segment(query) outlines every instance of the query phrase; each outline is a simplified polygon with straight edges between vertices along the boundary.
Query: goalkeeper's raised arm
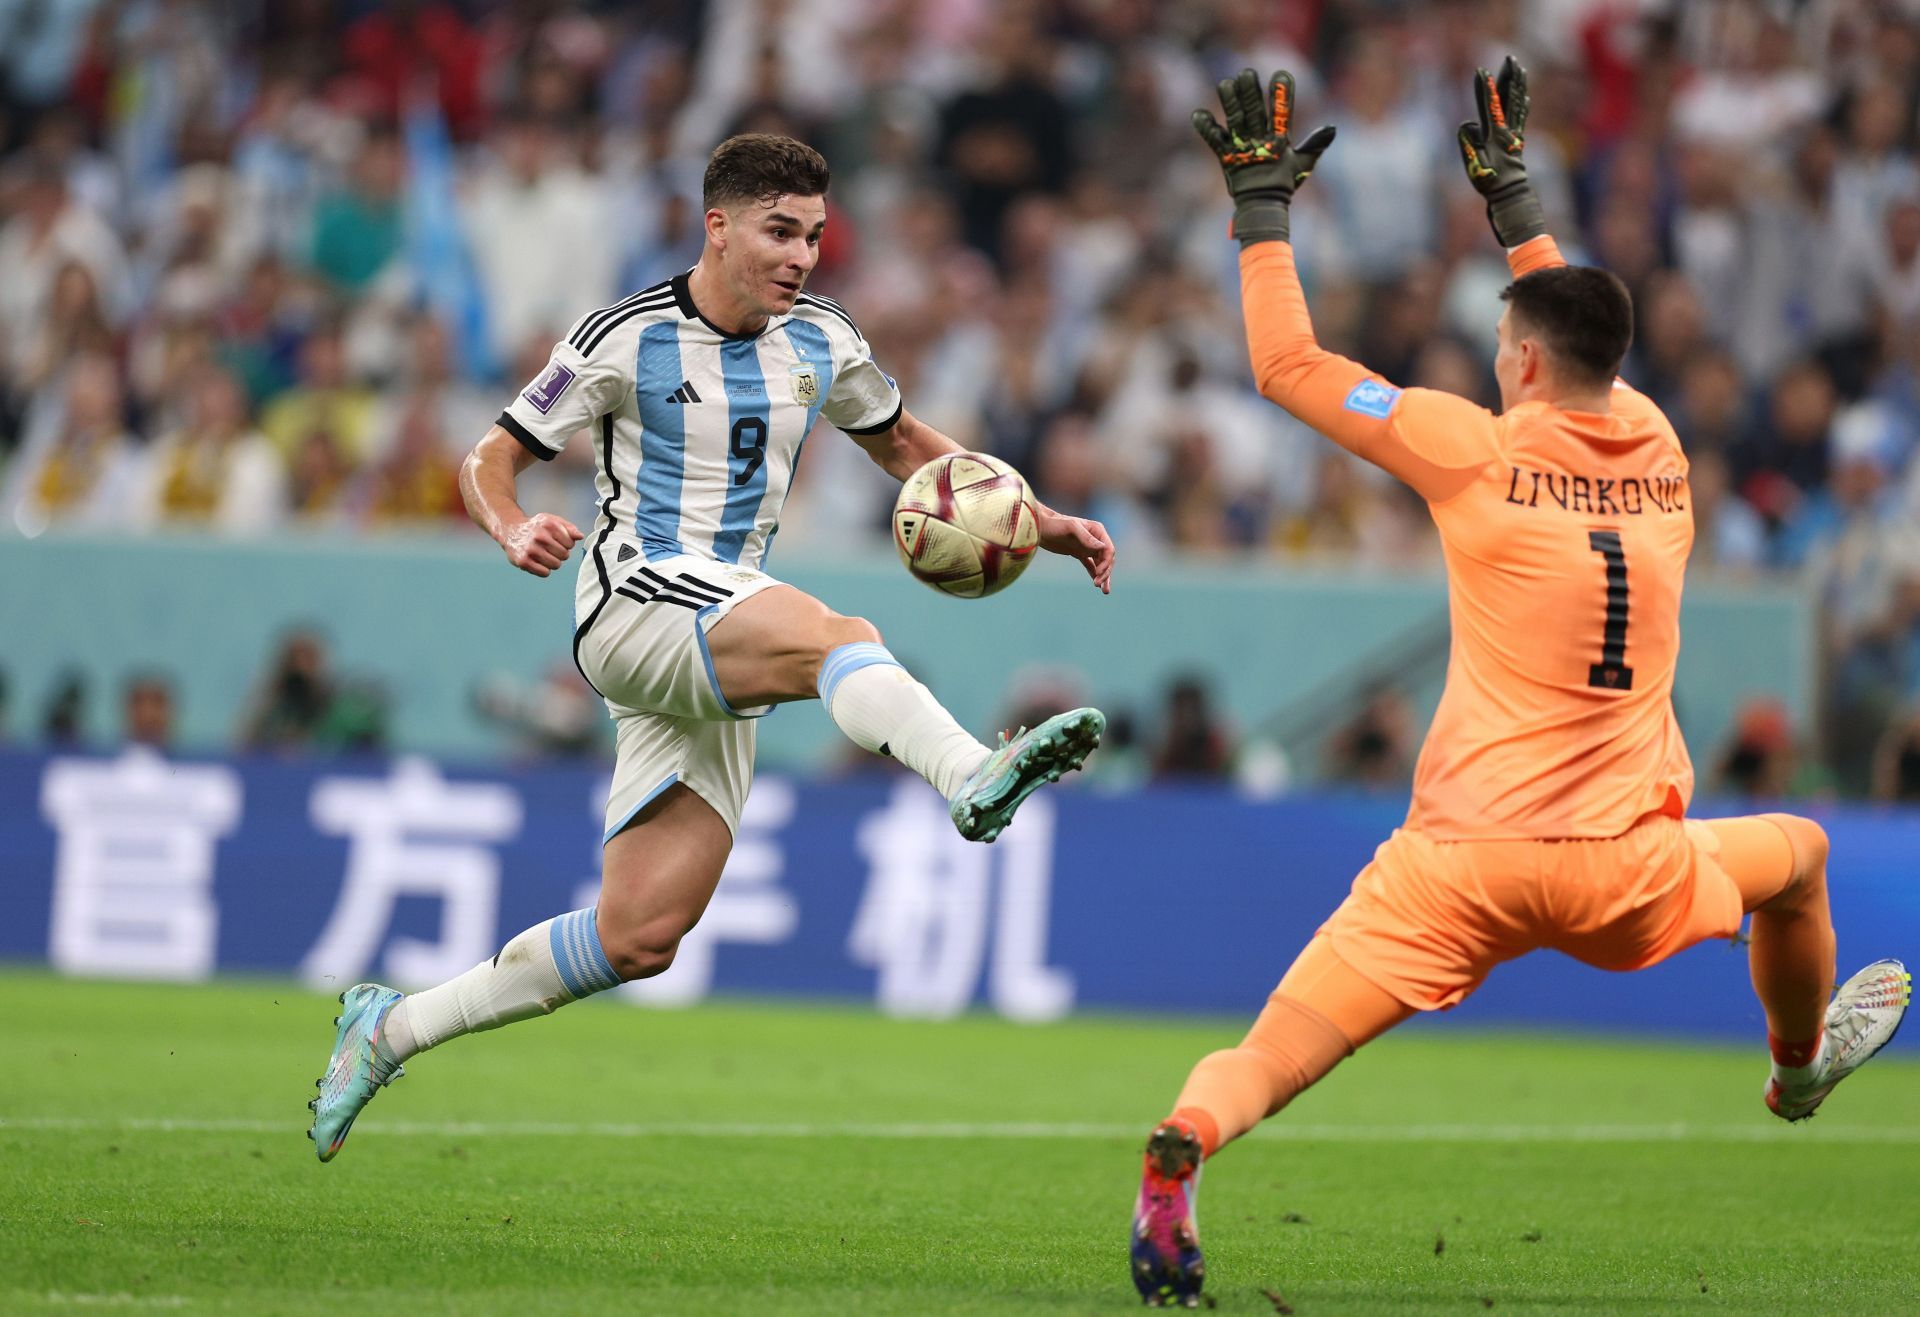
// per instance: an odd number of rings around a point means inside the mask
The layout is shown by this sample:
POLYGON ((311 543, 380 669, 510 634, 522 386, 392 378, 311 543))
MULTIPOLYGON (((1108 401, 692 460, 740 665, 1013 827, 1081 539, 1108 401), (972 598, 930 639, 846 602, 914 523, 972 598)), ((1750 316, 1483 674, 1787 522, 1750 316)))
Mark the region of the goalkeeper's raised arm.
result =
POLYGON ((1473 479, 1491 455, 1491 414, 1467 400, 1428 390, 1403 391, 1358 363, 1322 348, 1315 339, 1290 242, 1290 202, 1336 134, 1332 127, 1322 128, 1295 144, 1291 134, 1296 88, 1290 72, 1276 72, 1264 92, 1257 72, 1248 69, 1217 87, 1227 122, 1223 127, 1207 110, 1196 110, 1192 122, 1220 163, 1235 204, 1233 233, 1240 243, 1243 311, 1255 378, 1262 394, 1344 447, 1402 479, 1431 502, 1449 498, 1473 479), (1415 412, 1421 424, 1403 424, 1415 412))

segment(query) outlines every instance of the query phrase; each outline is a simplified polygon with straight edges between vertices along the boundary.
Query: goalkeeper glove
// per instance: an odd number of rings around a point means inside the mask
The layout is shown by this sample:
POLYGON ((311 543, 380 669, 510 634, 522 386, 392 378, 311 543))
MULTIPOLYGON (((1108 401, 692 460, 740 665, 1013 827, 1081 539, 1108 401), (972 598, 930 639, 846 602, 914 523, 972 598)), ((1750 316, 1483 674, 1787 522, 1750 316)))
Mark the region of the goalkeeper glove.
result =
POLYGON ((1511 56, 1506 57, 1497 80, 1484 69, 1476 70, 1474 86, 1479 118, 1461 125, 1457 133, 1470 182, 1487 201, 1487 211, 1492 229, 1502 246, 1510 249, 1547 232, 1543 210, 1529 182, 1523 157, 1525 126, 1529 108, 1526 72, 1511 56))
POLYGON ((1295 97, 1293 76, 1284 70, 1274 73, 1268 95, 1262 96, 1257 72, 1246 68, 1236 78, 1220 81, 1218 91, 1227 121, 1224 129, 1207 109, 1195 110, 1191 122, 1219 160, 1235 205, 1233 231, 1243 248, 1256 241, 1290 240, 1289 205, 1297 186, 1308 177, 1336 133, 1332 126, 1323 127, 1295 146, 1288 137, 1295 97))

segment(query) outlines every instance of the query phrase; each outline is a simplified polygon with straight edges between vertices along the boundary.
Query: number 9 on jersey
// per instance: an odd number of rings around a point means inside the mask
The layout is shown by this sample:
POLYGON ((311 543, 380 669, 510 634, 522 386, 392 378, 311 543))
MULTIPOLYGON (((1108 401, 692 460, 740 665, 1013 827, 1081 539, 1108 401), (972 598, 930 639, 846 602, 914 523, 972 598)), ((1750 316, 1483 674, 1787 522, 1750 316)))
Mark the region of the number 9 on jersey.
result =
POLYGON ((986 597, 1005 588, 1020 576, 1035 554, 1039 534, 1032 493, 1019 471, 993 456, 970 452, 944 455, 922 466, 904 482, 892 516, 893 542, 910 574, 943 593, 964 598, 986 597))

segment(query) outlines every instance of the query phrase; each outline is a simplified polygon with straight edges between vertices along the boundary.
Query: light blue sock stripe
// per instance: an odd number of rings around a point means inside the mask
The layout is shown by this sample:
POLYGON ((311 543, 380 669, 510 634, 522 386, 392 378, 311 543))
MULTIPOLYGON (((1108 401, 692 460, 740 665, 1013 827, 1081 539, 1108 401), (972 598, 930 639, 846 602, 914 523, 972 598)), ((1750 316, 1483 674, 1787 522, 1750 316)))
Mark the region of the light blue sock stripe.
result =
POLYGON ((590 907, 560 916, 550 925, 550 944, 563 985, 575 1000, 617 986, 618 977, 605 955, 597 934, 597 909, 590 907))
POLYGON ((609 985, 599 970, 600 953, 597 934, 595 910, 591 908, 580 913, 574 929, 575 972, 590 991, 599 992, 609 985))
POLYGON ((616 986, 620 980, 606 956, 597 932, 597 906, 589 909, 587 919, 584 924, 593 971, 600 986, 598 990, 604 990, 616 986))
POLYGON ((882 665, 902 666, 884 645, 873 642, 857 642, 839 646, 830 652, 822 666, 818 682, 819 696, 830 712, 833 695, 841 681, 854 672, 869 666, 882 665))
POLYGON ((577 1000, 589 994, 572 969, 572 956, 567 944, 574 914, 557 917, 550 925, 550 945, 558 973, 569 996, 577 1000))

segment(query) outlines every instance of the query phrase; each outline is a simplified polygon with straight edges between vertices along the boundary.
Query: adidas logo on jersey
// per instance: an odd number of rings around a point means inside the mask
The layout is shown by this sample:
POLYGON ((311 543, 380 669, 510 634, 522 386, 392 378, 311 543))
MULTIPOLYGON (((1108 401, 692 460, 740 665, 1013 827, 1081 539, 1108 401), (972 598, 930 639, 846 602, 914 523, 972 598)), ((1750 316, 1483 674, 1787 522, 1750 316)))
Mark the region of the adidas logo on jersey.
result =
POLYGON ((695 610, 717 604, 732 595, 732 591, 700 580, 685 572, 670 580, 647 566, 615 588, 615 592, 643 604, 654 602, 665 602, 695 610))
POLYGON ((682 404, 699 403, 701 399, 691 381, 684 381, 681 386, 668 396, 668 401, 682 404))
POLYGON ((623 563, 639 556, 638 552, 629 544, 621 544, 616 555, 617 562, 623 563))

